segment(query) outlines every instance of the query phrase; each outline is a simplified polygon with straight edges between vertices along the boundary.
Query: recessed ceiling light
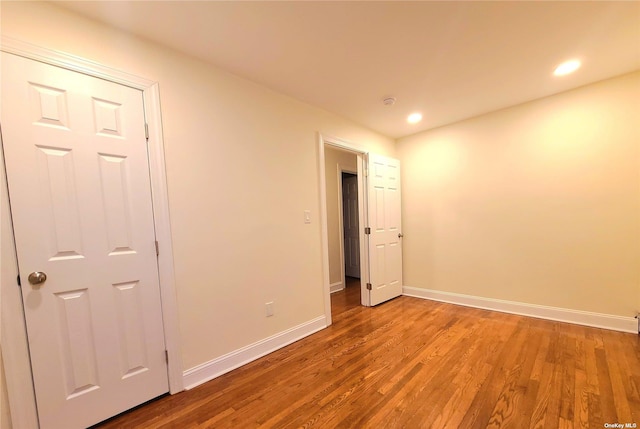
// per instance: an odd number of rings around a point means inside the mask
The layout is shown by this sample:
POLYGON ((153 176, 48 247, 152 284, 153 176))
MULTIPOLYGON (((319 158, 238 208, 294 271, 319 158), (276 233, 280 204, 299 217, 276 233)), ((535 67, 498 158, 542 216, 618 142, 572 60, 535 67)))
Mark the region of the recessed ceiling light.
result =
POLYGON ((422 114, 420 113, 413 113, 408 116, 407 121, 410 123, 417 123, 421 121, 422 119, 422 114))
POLYGON ((554 74, 554 75, 559 76, 563 76, 571 73, 575 71, 581 66, 581 62, 578 60, 571 60, 565 62, 561 64, 555 69, 554 74))

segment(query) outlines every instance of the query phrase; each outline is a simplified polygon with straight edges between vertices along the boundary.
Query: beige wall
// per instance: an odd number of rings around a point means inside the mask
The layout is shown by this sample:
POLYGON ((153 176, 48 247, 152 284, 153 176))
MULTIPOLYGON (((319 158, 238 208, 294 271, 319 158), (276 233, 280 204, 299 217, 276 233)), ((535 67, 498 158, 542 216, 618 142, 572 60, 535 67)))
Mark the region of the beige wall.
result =
MULTIPOLYGON (((392 141, 324 111, 293 100, 204 63, 43 4, 1 2, 1 34, 83 57, 160 82, 179 312, 185 370, 319 316, 323 311, 317 131, 358 143, 367 150, 401 158, 403 169, 404 280, 405 285, 539 304, 628 316, 640 305, 640 186, 639 171, 640 75, 636 73, 399 140, 397 154, 392 141), (264 318, 264 303, 275 299, 276 317, 264 318), (304 225, 302 211, 311 210, 312 224, 304 225), (200 276, 203 268, 214 274, 211 281, 200 276)), ((3 280, 3 307, 17 305, 4 299, 7 286, 3 280)), ((3 279, 13 277, 2 265, 3 279)), ((7 234, 2 234, 2 248, 7 248, 7 234)), ((5 428, 6 407, 2 407, 2 423, 5 428)))
POLYGON ((343 151, 329 147, 325 147, 325 167, 327 210, 328 242, 329 254, 330 284, 334 285, 338 283, 342 284, 342 263, 340 255, 340 248, 343 237, 343 232, 340 228, 339 222, 340 212, 340 201, 341 193, 339 189, 340 183, 338 179, 339 171, 340 167, 350 171, 357 172, 357 157, 354 153, 343 151))
POLYGON ((1 29, 3 34, 45 47, 66 52, 157 81, 160 85, 180 325, 185 370, 324 314, 321 243, 318 148, 317 131, 359 143, 364 148, 394 156, 394 142, 337 116, 279 94, 204 63, 84 19, 47 4, 2 2, 1 29), (274 300, 276 316, 265 319, 265 302, 274 300), (304 225, 303 210, 311 210, 312 224, 304 225), (203 269, 212 276, 202 276, 203 269))
POLYGON ((402 139, 397 142, 397 150, 403 166, 404 281, 407 286, 629 317, 640 307, 640 84, 640 71, 402 139))

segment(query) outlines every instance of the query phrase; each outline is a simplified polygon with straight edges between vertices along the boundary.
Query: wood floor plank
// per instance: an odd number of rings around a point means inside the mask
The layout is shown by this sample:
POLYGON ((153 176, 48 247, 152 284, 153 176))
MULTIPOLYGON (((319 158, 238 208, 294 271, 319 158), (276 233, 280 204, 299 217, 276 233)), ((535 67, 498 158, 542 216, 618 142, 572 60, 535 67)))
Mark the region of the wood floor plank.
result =
POLYGON ((608 365, 605 348, 596 350, 596 364, 598 372, 598 376, 600 395, 599 395, 603 418, 608 422, 617 422, 619 421, 614 401, 614 397, 611 377, 608 365))
POLYGON ((587 383, 587 378, 585 366, 586 358, 584 343, 581 343, 581 347, 580 347, 576 357, 575 384, 573 403, 574 426, 577 428, 586 429, 589 427, 589 389, 587 383))
POLYGON ((605 352, 607 355, 607 362, 613 396, 613 400, 619 422, 632 422, 633 418, 630 406, 633 401, 633 393, 629 383, 628 376, 630 369, 626 367, 626 362, 624 357, 620 352, 620 348, 616 348, 611 342, 613 336, 604 338, 605 352))
POLYGON ((360 307, 359 280, 350 278, 345 290, 332 294, 332 326, 189 391, 163 397, 102 423, 95 428, 163 429, 168 428, 431 428, 602 428, 606 422, 640 423, 640 337, 634 335, 560 323, 406 297, 400 297, 373 308, 360 307))

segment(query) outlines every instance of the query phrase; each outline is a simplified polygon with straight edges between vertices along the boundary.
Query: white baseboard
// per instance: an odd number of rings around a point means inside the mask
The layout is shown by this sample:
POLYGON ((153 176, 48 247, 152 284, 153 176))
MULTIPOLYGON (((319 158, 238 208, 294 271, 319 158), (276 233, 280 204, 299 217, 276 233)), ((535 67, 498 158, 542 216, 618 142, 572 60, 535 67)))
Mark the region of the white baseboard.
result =
POLYGON ((342 281, 341 281, 334 283, 330 284, 330 293, 338 292, 339 291, 344 289, 344 286, 342 281))
POLYGON ((581 325, 638 334, 638 321, 634 318, 553 307, 481 297, 412 287, 403 286, 403 295, 460 305, 532 317, 581 325))
POLYGON ((185 389, 188 390, 213 379, 292 343, 300 339, 310 335, 327 327, 325 315, 323 315, 304 323, 219 357, 210 361, 184 371, 183 377, 185 389))

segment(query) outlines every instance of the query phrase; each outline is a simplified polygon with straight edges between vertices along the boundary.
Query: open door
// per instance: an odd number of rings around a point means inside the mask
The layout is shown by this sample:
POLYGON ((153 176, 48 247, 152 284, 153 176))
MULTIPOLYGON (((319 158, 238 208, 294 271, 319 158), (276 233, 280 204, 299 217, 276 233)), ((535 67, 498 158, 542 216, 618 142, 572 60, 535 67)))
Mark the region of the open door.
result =
POLYGON ((402 291, 401 203, 400 194, 400 164, 399 160, 370 153, 368 157, 368 212, 370 232, 368 236, 370 284, 370 306, 376 305, 401 295, 402 291))

